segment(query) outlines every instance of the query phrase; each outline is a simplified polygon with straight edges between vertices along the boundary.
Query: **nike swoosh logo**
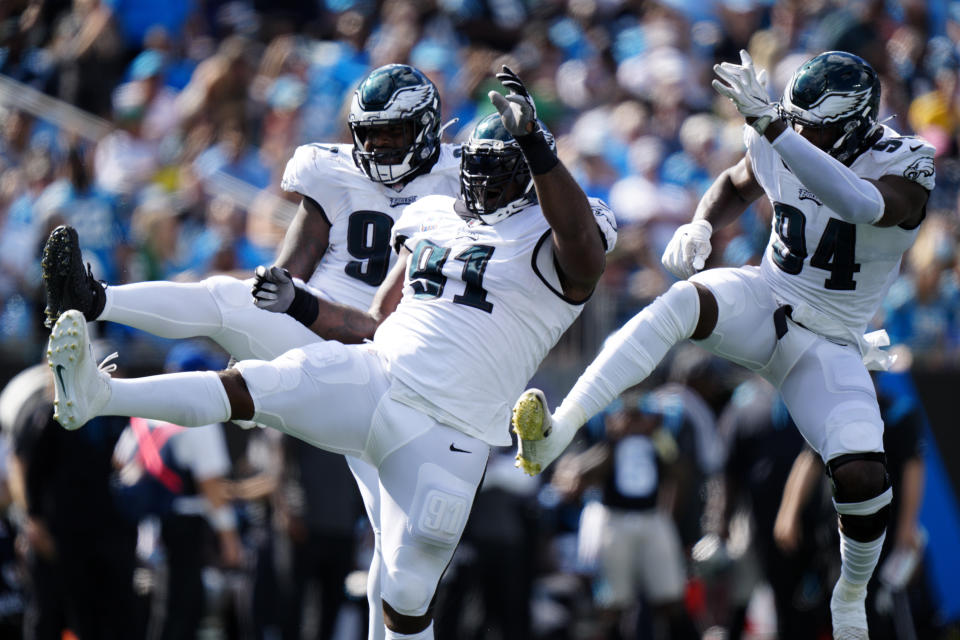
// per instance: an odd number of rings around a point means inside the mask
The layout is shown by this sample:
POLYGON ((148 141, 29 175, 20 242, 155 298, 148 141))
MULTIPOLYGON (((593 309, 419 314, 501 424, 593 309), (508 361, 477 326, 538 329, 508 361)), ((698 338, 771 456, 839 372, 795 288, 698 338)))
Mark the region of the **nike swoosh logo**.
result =
POLYGON ((919 149, 924 145, 920 144, 914 147, 912 145, 910 148, 911 153, 919 149))
POLYGON ((65 394, 66 391, 65 384, 63 380, 62 373, 65 368, 64 365, 58 364, 56 367, 55 371, 60 383, 61 389, 65 394))
POLYGON ((461 449, 456 447, 453 443, 451 443, 449 448, 451 452, 456 452, 471 453, 470 451, 461 449))

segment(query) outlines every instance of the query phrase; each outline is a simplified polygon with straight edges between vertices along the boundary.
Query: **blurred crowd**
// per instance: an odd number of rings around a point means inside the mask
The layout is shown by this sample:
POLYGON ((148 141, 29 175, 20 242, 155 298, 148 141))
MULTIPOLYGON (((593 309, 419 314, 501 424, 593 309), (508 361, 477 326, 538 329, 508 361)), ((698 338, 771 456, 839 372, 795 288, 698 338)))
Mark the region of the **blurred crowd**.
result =
MULTIPOLYGON (((152 424, 125 439, 170 454, 172 468, 192 478, 187 489, 220 516, 207 522, 200 507, 150 505, 134 517, 117 511, 107 480, 115 475, 114 446, 132 426, 108 422, 69 435, 43 417, 47 380, 36 368, 46 340, 38 253, 51 228, 65 222, 75 227, 93 275, 112 283, 167 279, 195 281, 213 272, 245 273, 271 261, 296 202, 279 188, 281 172, 298 144, 350 140, 344 109, 353 88, 368 71, 387 62, 407 62, 425 71, 441 91, 446 140, 456 140, 492 109, 485 93, 498 87, 491 73, 505 62, 531 86, 541 117, 557 136, 559 153, 589 195, 606 199, 619 221, 620 238, 593 303, 541 371, 539 384, 554 401, 594 354, 603 337, 671 284, 658 259, 675 228, 686 221, 713 178, 742 154, 742 118, 710 89, 712 66, 746 48, 770 76, 770 95, 778 96, 798 63, 823 50, 842 49, 863 56, 882 76, 882 118, 903 134, 918 134, 936 145, 937 181, 921 231, 876 321, 888 330, 903 369, 950 370, 960 354, 960 265, 956 260, 960 173, 960 2, 909 0, 380 0, 8 0, 0 4, 0 341, 3 383, 26 369, 0 411, 5 446, 13 452, 0 548, 12 568, 23 551, 48 563, 65 562, 71 548, 91 547, 129 559, 122 570, 139 576, 128 607, 113 606, 146 630, 165 618, 160 605, 181 593, 204 607, 170 606, 199 625, 242 637, 295 637, 298 627, 350 639, 363 633, 364 585, 356 583, 370 541, 349 475, 340 458, 261 432, 214 426, 223 454, 191 471, 190 444, 152 424), (213 556, 194 542, 209 535, 213 556)), ((822 631, 825 585, 832 585, 834 520, 810 516, 829 499, 814 462, 802 456, 802 441, 764 384, 697 354, 681 353, 597 423, 548 479, 528 479, 513 468, 510 450, 492 458, 466 539, 449 570, 438 606, 438 637, 517 638, 699 637, 705 632, 776 638, 770 610, 806 639, 822 631), (606 544, 614 527, 659 539, 662 551, 634 576, 627 551, 606 544), (631 500, 618 495, 620 482, 632 486, 631 500), (640 515, 613 519, 610 507, 640 515), (787 478, 791 501, 780 504, 787 478)), ((109 323, 99 329, 104 354, 117 349, 126 370, 138 374, 185 366, 169 342, 109 323)), ((708 267, 759 262, 769 233, 771 212, 764 201, 716 236, 708 267)), ((71 588, 45 575, 42 563, 30 566, 34 584, 3 569, 0 620, 29 620, 40 593, 55 601, 71 588)), ((887 541, 892 551, 920 547, 913 514, 887 541)), ((904 464, 922 453, 923 427, 905 426, 904 464)), ((878 609, 892 616, 908 590, 896 580, 878 609)), ((213 368, 223 364, 209 345, 196 345, 193 359, 213 368)), ((52 576, 88 579, 91 565, 76 563, 52 576)), ((922 420, 900 404, 888 422, 922 420)))

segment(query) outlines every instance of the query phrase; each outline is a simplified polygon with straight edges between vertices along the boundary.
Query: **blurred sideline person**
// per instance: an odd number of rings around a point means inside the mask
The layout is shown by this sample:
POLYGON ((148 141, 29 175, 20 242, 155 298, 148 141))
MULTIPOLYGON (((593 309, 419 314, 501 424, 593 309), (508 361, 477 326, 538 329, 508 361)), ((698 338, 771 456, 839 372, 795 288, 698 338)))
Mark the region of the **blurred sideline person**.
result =
POLYGON ((497 77, 511 94, 488 93, 498 112, 479 121, 463 148, 460 174, 462 199, 441 195, 423 198, 409 206, 391 232, 400 256, 369 312, 319 299, 277 267, 259 269, 253 292, 259 306, 291 316, 323 337, 338 337, 355 345, 329 340, 290 350, 273 361, 245 360, 225 372, 183 373, 124 380, 113 379, 90 358, 85 317, 77 310, 64 311, 53 328, 49 362, 57 375, 58 421, 74 430, 99 413, 132 415, 195 426, 229 419, 252 420, 298 437, 321 448, 361 458, 379 471, 381 550, 380 590, 387 639, 430 640, 433 636, 431 604, 441 576, 461 536, 491 448, 509 445, 510 405, 558 339, 575 320, 595 288, 617 236, 610 209, 600 201, 590 201, 557 158, 553 137, 536 118, 534 103, 520 79, 506 68, 497 77))
POLYGON ((797 512, 797 526, 803 528, 808 539, 789 553, 784 553, 774 541, 774 526, 784 487, 795 459, 803 446, 803 440, 773 387, 760 377, 752 377, 736 388, 730 402, 718 418, 718 430, 724 440, 728 455, 720 484, 708 495, 707 520, 727 549, 745 551, 735 558, 730 580, 736 587, 735 597, 730 598, 729 640, 739 640, 744 636, 750 597, 760 581, 766 580, 774 593, 778 640, 803 640, 819 637, 825 628, 829 634, 828 581, 835 579, 829 572, 816 543, 814 529, 823 528, 831 544, 835 544, 835 530, 825 523, 826 509, 832 514, 832 505, 809 499, 807 507, 797 512))
POLYGON ((140 635, 141 629, 133 583, 137 529, 123 517, 111 491, 112 453, 126 422, 109 416, 91 422, 89 432, 66 432, 53 421, 53 377, 34 377, 32 392, 22 394, 16 411, 4 425, 11 437, 12 453, 10 476, 14 499, 27 515, 22 531, 27 547, 27 587, 23 637, 32 640, 59 640, 68 627, 80 639, 122 640, 140 635))
MULTIPOLYGON (((211 531, 215 534, 222 569, 236 569, 241 566, 242 556, 235 514, 229 500, 228 485, 230 463, 221 424, 209 424, 192 430, 168 423, 133 418, 121 436, 114 455, 123 487, 143 487, 147 496, 162 496, 152 506, 160 520, 160 535, 165 553, 165 578, 152 608, 148 637, 164 640, 190 640, 196 637, 207 609, 202 570, 208 565, 208 542, 211 531)), ((208 370, 217 364, 217 357, 200 345, 187 342, 173 346, 163 367, 169 373, 208 370)), ((129 502, 134 496, 119 491, 120 499, 129 502)))
MULTIPOLYGON (((281 184, 283 190, 301 195, 300 205, 273 265, 304 281, 309 291, 324 300, 362 310, 370 309, 376 291, 397 259, 391 246, 391 230, 406 205, 431 194, 454 195, 459 192, 459 147, 441 143, 440 97, 434 84, 418 70, 407 65, 392 64, 375 69, 360 83, 352 99, 348 120, 355 144, 310 144, 298 147, 287 165, 281 184)), ((319 337, 288 315, 258 308, 249 292, 253 283, 218 274, 198 283, 148 282, 108 287, 87 276, 87 284, 72 286, 80 253, 75 232, 67 226, 53 231, 45 247, 44 274, 47 290, 47 318, 50 326, 64 309, 80 309, 87 319, 117 322, 167 338, 210 337, 236 359, 272 359, 291 349, 319 341, 319 337)), ((346 458, 358 485, 374 532, 376 550, 380 548, 378 472, 368 462, 352 456, 346 458)), ((380 553, 374 553, 368 580, 371 639, 382 638, 379 595, 380 553)), ((326 337, 335 339, 345 336, 333 331, 326 337)))
POLYGON ((779 103, 770 102, 764 85, 765 71, 758 74, 747 51, 741 51, 741 65, 726 63, 715 66, 714 89, 731 100, 746 119, 744 157, 718 177, 701 199, 692 222, 677 229, 662 258, 664 266, 681 280, 625 325, 603 348, 550 420, 542 391, 530 390, 516 403, 514 425, 521 435, 518 462, 528 473, 537 473, 560 453, 583 423, 624 390, 645 379, 673 345, 690 338, 713 353, 759 373, 777 388, 803 436, 827 463, 840 522, 842 569, 830 600, 834 639, 867 639, 866 591, 884 540, 892 496, 883 450, 883 425, 867 367, 887 367, 889 358, 881 349, 885 333, 863 334, 897 275, 903 252, 911 245, 926 212, 925 204, 934 185, 934 147, 920 139, 901 136, 877 120, 881 87, 876 72, 859 57, 844 52, 828 51, 805 62, 795 71, 779 103), (699 273, 710 253, 712 228, 730 223, 763 194, 772 202, 774 214, 769 242, 760 267, 718 268, 699 273))
MULTIPOLYGON (((925 541, 918 517, 922 499, 925 474, 924 454, 924 432, 926 428, 926 417, 908 373, 883 372, 874 375, 879 403, 885 426, 884 443, 887 452, 891 483, 896 489, 891 507, 891 522, 879 561, 879 569, 872 578, 867 610, 871 638, 875 640, 893 640, 897 638, 931 638, 939 635, 931 597, 922 578, 922 563, 925 541)), ((806 449, 797 456, 784 489, 774 531, 775 541, 785 555, 793 555, 799 546, 816 542, 803 540, 801 515, 823 471, 823 466, 811 450, 806 449)))
POLYGON ((363 512, 361 498, 351 487, 352 479, 343 457, 320 449, 294 437, 283 435, 281 443, 284 458, 281 489, 278 493, 280 519, 290 542, 289 575, 285 585, 289 590, 283 598, 282 608, 283 630, 285 640, 300 640, 308 610, 307 599, 309 582, 314 581, 320 592, 316 608, 319 615, 318 629, 313 637, 317 640, 333 640, 339 612, 346 601, 345 579, 355 567, 356 553, 356 525, 363 512))
POLYGON ((596 530, 580 533, 598 541, 598 585, 593 589, 601 614, 604 637, 609 640, 638 637, 637 616, 629 615, 642 600, 653 609, 653 638, 660 640, 696 640, 700 637, 684 610, 683 598, 686 584, 686 563, 679 533, 672 516, 676 494, 675 464, 678 458, 677 442, 663 428, 654 397, 629 390, 614 404, 605 420, 605 439, 578 454, 564 457, 558 463, 551 482, 567 497, 577 496, 592 485, 601 489, 600 506, 592 518, 583 518, 596 530))

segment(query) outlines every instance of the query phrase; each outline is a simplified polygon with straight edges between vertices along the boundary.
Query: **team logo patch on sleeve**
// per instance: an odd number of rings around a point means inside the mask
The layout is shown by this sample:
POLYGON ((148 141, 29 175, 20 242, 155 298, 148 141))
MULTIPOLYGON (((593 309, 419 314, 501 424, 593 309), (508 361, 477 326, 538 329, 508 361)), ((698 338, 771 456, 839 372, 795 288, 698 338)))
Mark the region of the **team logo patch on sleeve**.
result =
POLYGON ((920 182, 922 178, 934 176, 935 171, 933 158, 929 156, 924 156, 917 159, 904 170, 903 175, 906 178, 913 181, 920 182))

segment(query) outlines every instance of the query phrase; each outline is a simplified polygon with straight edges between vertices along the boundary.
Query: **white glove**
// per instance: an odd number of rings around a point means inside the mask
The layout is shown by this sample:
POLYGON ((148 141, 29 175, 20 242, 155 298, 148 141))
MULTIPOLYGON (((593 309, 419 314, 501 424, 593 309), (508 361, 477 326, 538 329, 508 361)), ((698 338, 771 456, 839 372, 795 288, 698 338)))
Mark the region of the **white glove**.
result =
POLYGON ((714 78, 712 85, 717 92, 730 99, 745 118, 755 118, 756 120, 750 124, 761 136, 769 123, 779 116, 776 104, 771 101, 765 87, 766 77, 766 70, 757 71, 750 55, 746 50, 740 50, 742 66, 726 62, 714 66, 714 71, 726 84, 714 78))
POLYGON ((712 225, 707 221, 700 218, 690 223, 680 226, 675 232, 667 246, 661 259, 662 264, 671 274, 681 279, 686 279, 702 269, 712 250, 710 239, 712 232, 712 225))
POLYGON ((529 134, 537 130, 535 103, 520 78, 508 67, 504 65, 501 72, 495 75, 503 86, 511 92, 505 97, 497 91, 489 91, 488 97, 500 114, 504 126, 513 137, 529 134))
POLYGON ((251 293, 254 297, 256 306, 269 311, 280 313, 285 313, 293 302, 296 293, 294 283, 289 273, 284 269, 274 266, 268 268, 261 265, 257 267, 251 293))

